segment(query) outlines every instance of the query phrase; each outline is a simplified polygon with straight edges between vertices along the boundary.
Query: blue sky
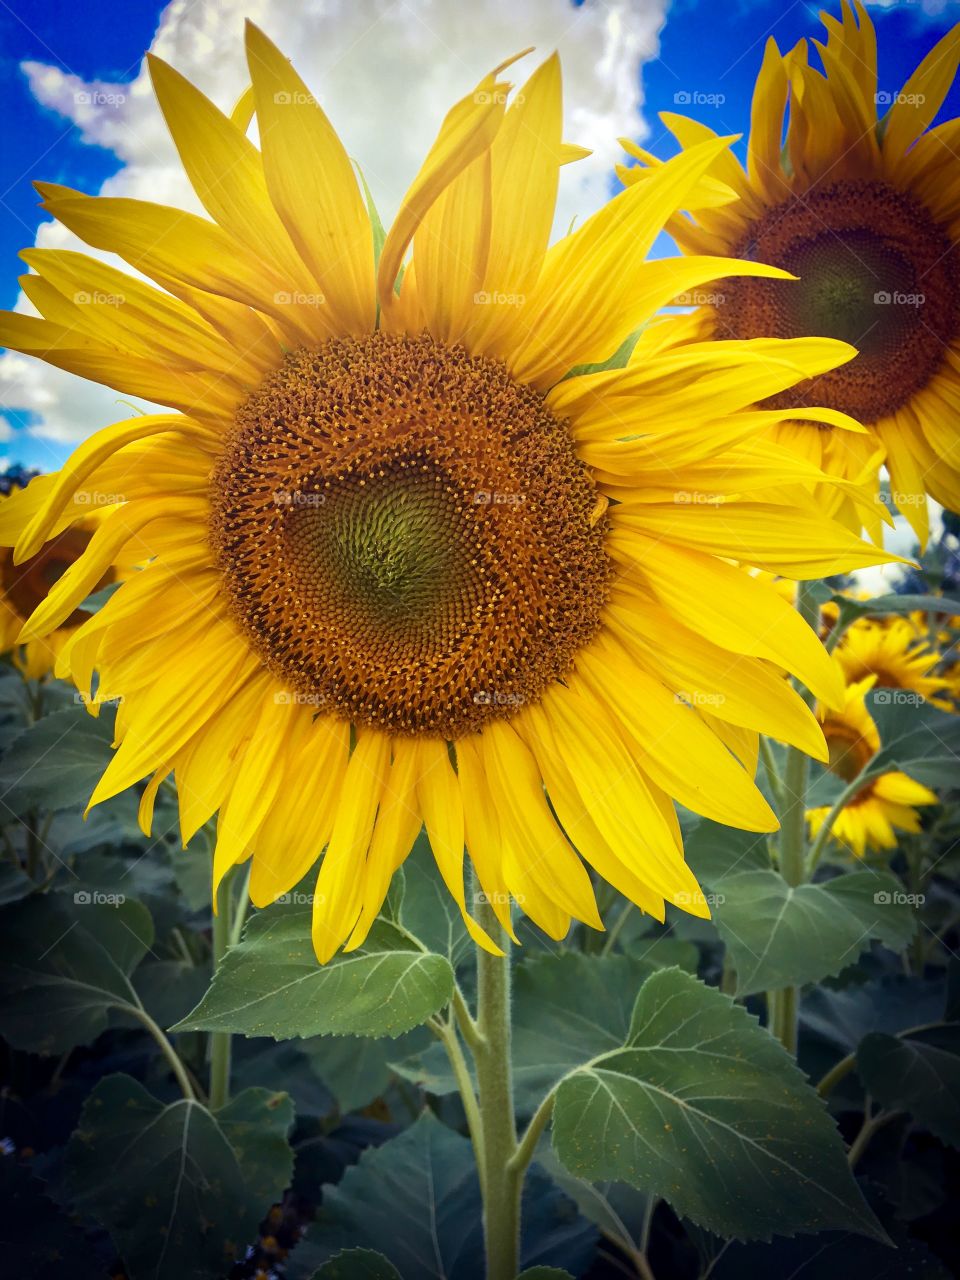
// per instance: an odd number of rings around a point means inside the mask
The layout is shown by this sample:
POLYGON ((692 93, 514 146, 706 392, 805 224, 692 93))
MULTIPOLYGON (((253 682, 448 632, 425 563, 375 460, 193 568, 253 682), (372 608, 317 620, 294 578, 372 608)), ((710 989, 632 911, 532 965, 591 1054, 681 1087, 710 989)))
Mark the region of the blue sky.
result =
MULTIPOLYGON (((120 5, 85 0, 0 0, 0 108, 4 122, 3 160, 0 169, 0 306, 13 306, 18 294, 17 277, 25 270, 17 251, 32 244, 40 217, 31 181, 39 177, 94 192, 121 164, 112 153, 82 141, 79 128, 37 103, 19 66, 26 59, 52 64, 85 80, 130 81, 137 75, 143 53, 152 41, 163 6, 158 0, 132 0, 120 5)), ((687 92, 716 95, 718 105, 698 108, 704 120, 722 132, 744 132, 748 127, 750 94, 768 33, 785 49, 804 35, 818 35, 820 4, 785 0, 672 0, 660 38, 660 56, 641 67, 646 117, 652 129, 647 145, 662 155, 672 154, 672 143, 655 118, 658 111, 675 109, 675 94, 687 92)), ((960 18, 960 0, 901 1, 889 8, 871 8, 879 33, 881 89, 898 89, 932 43, 960 18)), ((9 460, 46 467, 56 464, 56 446, 38 444, 21 429, 11 443, 9 460)), ((960 116, 960 89, 954 86, 945 111, 960 116)), ((17 427, 28 425, 29 417, 7 414, 17 427)), ((836 13, 839 0, 828 6, 836 13)))

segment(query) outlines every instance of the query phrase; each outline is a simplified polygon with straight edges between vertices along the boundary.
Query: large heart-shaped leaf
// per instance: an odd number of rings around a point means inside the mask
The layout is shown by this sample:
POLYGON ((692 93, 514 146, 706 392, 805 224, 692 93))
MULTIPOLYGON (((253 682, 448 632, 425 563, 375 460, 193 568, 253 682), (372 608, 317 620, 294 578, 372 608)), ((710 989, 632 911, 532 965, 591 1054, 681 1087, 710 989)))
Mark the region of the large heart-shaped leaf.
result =
POLYGON ((865 1088, 874 1099, 886 1108, 906 1111, 946 1143, 960 1148, 960 1036, 956 1027, 944 1027, 939 1034, 940 1042, 919 1038, 903 1038, 875 1032, 864 1037, 857 1049, 857 1068, 865 1088))
POLYGON ((447 957, 429 952, 389 920, 378 919, 362 948, 319 965, 311 941, 309 906, 277 904, 251 917, 240 944, 230 949, 201 1002, 174 1030, 227 1031, 278 1039, 333 1034, 395 1037, 422 1023, 450 1000, 453 988, 453 969, 447 957))
POLYGON ((743 995, 816 981, 835 974, 856 961, 874 938, 898 952, 908 944, 916 928, 914 908, 895 877, 866 870, 842 875, 821 883, 790 886, 774 871, 743 872, 725 878, 715 914, 716 924, 737 974, 737 995, 743 995))
POLYGON ((149 912, 135 900, 105 901, 111 896, 78 889, 72 899, 60 894, 37 895, 4 910, 0 940, 0 1031, 15 1047, 45 1054, 60 1053, 80 1044, 89 1044, 108 1026, 111 1010, 140 1004, 129 978, 153 942, 153 928, 149 912))
POLYGON ((294 1157, 285 1137, 294 1117, 289 1097, 262 1089, 247 1089, 215 1114, 193 1101, 181 1100, 165 1106, 129 1076, 115 1075, 102 1079, 89 1097, 66 1152, 66 1184, 76 1210, 96 1218, 111 1232, 133 1280, 204 1280, 227 1273, 254 1237, 259 1221, 288 1185, 294 1157))
POLYGON ((619 1180, 667 1199, 676 1212, 719 1234, 745 1239, 838 1227, 884 1238, 849 1172, 841 1139, 824 1106, 784 1049, 743 1009, 726 996, 678 970, 665 970, 650 977, 641 989, 624 1046, 575 1071, 559 1085, 553 1120, 553 1142, 558 1155, 570 1172, 592 1181, 619 1180))

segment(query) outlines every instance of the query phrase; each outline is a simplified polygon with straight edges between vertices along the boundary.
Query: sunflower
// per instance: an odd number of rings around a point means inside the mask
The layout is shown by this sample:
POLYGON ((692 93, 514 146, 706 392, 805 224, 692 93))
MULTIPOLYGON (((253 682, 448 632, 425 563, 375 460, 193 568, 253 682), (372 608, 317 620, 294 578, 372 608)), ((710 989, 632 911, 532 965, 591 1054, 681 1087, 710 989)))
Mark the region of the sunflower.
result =
MULTIPOLYGON (((839 696, 842 679, 815 636, 779 596, 730 561, 796 577, 838 572, 885 558, 803 502, 788 508, 765 495, 823 478, 762 438, 775 414, 749 407, 851 357, 845 344, 815 339, 696 344, 614 369, 597 368, 676 292, 731 273, 776 274, 770 267, 710 258, 644 260, 663 224, 695 190, 728 141, 691 150, 548 248, 560 165, 577 153, 561 143, 561 80, 557 57, 547 59, 513 99, 499 67, 451 110, 386 235, 330 122, 284 56, 252 25, 247 46, 262 151, 247 140, 244 104, 229 118, 162 61, 150 59, 155 89, 187 172, 211 219, 132 199, 94 198, 44 184, 45 207, 92 246, 121 256, 163 291, 76 252, 30 250, 26 289, 43 316, 5 315, 0 337, 59 366, 175 409, 110 426, 80 446, 61 472, 34 480, 1 530, 29 557, 101 491, 125 497, 24 627, 23 637, 46 634, 65 620, 122 547, 146 562, 68 642, 57 669, 102 700, 118 698, 117 749, 90 802, 98 803, 149 776, 140 811, 146 830, 159 782, 175 775, 184 845, 218 811, 214 879, 252 855, 250 897, 263 906, 301 880, 321 854, 312 930, 319 959, 361 944, 421 826, 474 939, 497 949, 472 916, 463 877, 465 847, 483 893, 509 932, 511 898, 552 938, 564 937, 573 918, 601 928, 589 867, 659 920, 670 902, 704 917, 709 911, 684 858, 673 800, 717 820, 756 831, 777 823, 753 780, 760 731, 824 757, 817 721, 775 669, 788 668, 827 702, 839 696)), ((856 429, 841 413, 803 408, 803 414, 856 429)))
MULTIPOLYGON (((53 671, 58 655, 72 634, 90 615, 81 609, 75 609, 50 635, 36 636, 21 645, 17 641, 24 624, 66 570, 81 557, 89 544, 96 524, 95 519, 82 520, 63 530, 20 564, 15 564, 9 547, 0 546, 0 654, 10 653, 14 665, 27 680, 39 680, 53 671)), ((99 590, 114 581, 114 571, 109 566, 91 590, 99 590)), ((0 508, 10 499, 0 498, 0 508)))
MULTIPOLYGON (((800 280, 737 280, 707 298, 688 323, 703 336, 725 339, 821 334, 843 339, 860 349, 856 359, 767 403, 816 403, 847 412, 871 428, 867 438, 799 422, 778 430, 780 441, 834 474, 876 483, 876 447, 884 452, 894 501, 924 543, 928 534, 927 492, 949 509, 960 509, 960 440, 954 427, 960 407, 960 166, 957 162, 958 119, 930 129, 960 62, 960 24, 943 37, 897 94, 878 93, 876 34, 863 4, 842 2, 842 22, 824 14, 827 43, 816 42, 824 71, 810 66, 805 40, 784 57, 770 38, 755 87, 746 169, 727 151, 720 156, 712 175, 736 194, 733 202, 705 198, 668 226, 685 253, 725 254, 778 264, 800 280), (783 146, 784 116, 789 100, 789 121, 783 146), (879 120, 878 107, 890 106, 879 120)), ((662 119, 683 148, 695 148, 715 135, 705 125, 674 114, 662 119)), ((627 142, 628 150, 647 165, 656 161, 627 142)), ((644 169, 624 169, 625 181, 638 180, 644 169)))
MULTIPOLYGON (((936 793, 899 771, 889 771, 871 779, 849 800, 834 821, 830 835, 862 857, 870 850, 890 850, 897 846, 897 831, 916 833, 921 829, 918 807, 938 803, 936 793)), ((853 782, 881 748, 879 733, 865 702, 866 694, 875 686, 876 678, 871 675, 845 685, 842 708, 836 711, 818 707, 818 716, 828 745, 830 770, 846 782, 853 782)), ((807 821, 813 836, 818 833, 831 810, 829 805, 808 810, 807 821)))
POLYGON ((855 682, 872 675, 877 688, 905 691, 946 710, 952 709, 951 701, 943 696, 950 686, 949 679, 935 673, 940 661, 940 654, 918 635, 913 619, 893 615, 882 619, 866 618, 857 619, 845 631, 835 651, 847 681, 855 682))

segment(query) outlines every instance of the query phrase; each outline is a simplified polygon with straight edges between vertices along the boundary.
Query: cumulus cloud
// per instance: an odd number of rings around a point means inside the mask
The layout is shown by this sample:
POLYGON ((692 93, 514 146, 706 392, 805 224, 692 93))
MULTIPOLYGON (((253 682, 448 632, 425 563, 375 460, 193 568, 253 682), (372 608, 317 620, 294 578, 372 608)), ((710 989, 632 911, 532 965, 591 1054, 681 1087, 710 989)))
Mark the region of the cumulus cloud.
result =
MULTIPOLYGON (((608 193, 620 135, 643 137, 640 67, 655 54, 668 0, 520 0, 474 0, 469 6, 452 0, 174 0, 163 12, 152 49, 228 110, 248 83, 242 44, 243 19, 250 16, 291 57, 364 171, 385 221, 392 214, 430 144, 445 110, 499 61, 530 45, 537 51, 509 73, 516 80, 557 47, 564 71, 566 139, 593 149, 592 157, 564 169, 557 223, 561 229, 596 209, 608 193)), ((124 166, 100 188, 104 194, 145 198, 199 211, 154 100, 145 67, 131 84, 90 83, 41 62, 27 62, 21 67, 38 102, 77 124, 85 142, 112 150, 124 166)), ((30 434, 51 441, 74 441, 124 415, 115 394, 15 354, 0 356, 0 391, 8 408, 32 422, 30 434)), ((81 247, 65 230, 47 222, 40 227, 36 243, 49 247, 81 247)))

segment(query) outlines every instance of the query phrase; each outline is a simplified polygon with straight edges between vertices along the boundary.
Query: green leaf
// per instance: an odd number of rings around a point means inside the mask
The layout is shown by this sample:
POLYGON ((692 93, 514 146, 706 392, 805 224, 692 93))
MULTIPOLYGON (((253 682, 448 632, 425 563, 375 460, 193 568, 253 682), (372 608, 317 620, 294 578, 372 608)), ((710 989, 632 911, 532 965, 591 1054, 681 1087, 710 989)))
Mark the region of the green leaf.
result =
POLYGON ((464 926, 459 909, 454 902, 440 875, 425 833, 421 833, 403 867, 404 876, 402 902, 399 913, 403 927, 417 938, 427 950, 446 956, 454 968, 473 953, 473 946, 464 926))
MULTIPOLYGON (((382 1146, 365 1150, 336 1186, 324 1186, 322 1205, 302 1247, 316 1266, 337 1255, 340 1250, 360 1247, 381 1253, 409 1280, 478 1280, 483 1274, 482 1210, 478 1178, 470 1140, 448 1128, 426 1110, 413 1125, 382 1146)), ((592 1256, 596 1233, 536 1167, 529 1172, 523 1194, 521 1261, 525 1266, 566 1264, 579 1273, 592 1256)))
POLYGON ((285 1137, 294 1117, 288 1096, 259 1089, 245 1090, 214 1115, 197 1102, 182 1100, 165 1106, 128 1075, 112 1075, 100 1081, 86 1101, 79 1124, 68 1145, 65 1160, 65 1180, 76 1209, 97 1219, 110 1231, 134 1280, 209 1280, 209 1276, 226 1274, 253 1238, 262 1217, 289 1183, 294 1158, 285 1137))
POLYGON ((685 858, 702 884, 715 885, 727 876, 751 870, 763 870, 771 868, 766 836, 734 829, 703 818, 684 842, 685 858))
POLYGON ((854 962, 875 938, 897 952, 908 944, 916 928, 915 912, 894 876, 865 870, 842 875, 825 882, 791 887, 774 871, 744 872, 724 878, 715 915, 717 927, 737 974, 738 996, 816 981, 835 974, 854 962))
POLYGON ((0 763, 0 791, 11 808, 21 811, 33 807, 54 811, 85 805, 112 757, 113 717, 106 708, 97 719, 79 705, 54 712, 26 728, 11 741, 0 763))
POLYGON ((650 1198, 647 1194, 623 1182, 609 1181, 593 1182, 574 1176, 563 1165, 552 1148, 543 1142, 538 1149, 536 1158, 557 1185, 571 1197, 583 1215, 597 1226, 605 1238, 615 1243, 629 1258, 644 1251, 643 1238, 650 1198))
POLYGON ((871 1033, 862 1040, 857 1050, 857 1068, 864 1086, 868 1093, 885 1108, 906 1111, 943 1141, 954 1147, 960 1147, 960 1059, 953 1044, 953 1050, 918 1038, 904 1039, 882 1033, 871 1033))
POLYGON ((176 960, 154 960, 140 966, 135 977, 134 985, 142 1003, 152 1018, 163 1028, 168 1028, 189 1012, 202 997, 209 984, 209 964, 195 965, 176 960))
POLYGON ((333 1034, 394 1037, 422 1023, 451 999, 454 973, 447 957, 426 952, 388 920, 378 919, 363 947, 348 954, 340 953, 325 965, 318 964, 311 941, 311 907, 278 904, 254 915, 247 924, 242 942, 229 950, 200 1004, 174 1030, 228 1031, 277 1039, 333 1034))
POLYGON ((543 954, 517 965, 514 988, 514 1077, 517 1106, 521 1112, 531 1112, 545 1094, 561 1077, 595 1056, 618 1048, 626 1037, 637 994, 651 970, 639 958, 623 955, 590 956, 576 951, 555 955, 543 954))
POLYGON ((559 1268, 540 1266, 523 1271, 517 1280, 575 1280, 570 1272, 559 1268))
POLYGON ((348 1249, 339 1253, 314 1272, 312 1280, 402 1280, 400 1274, 389 1260, 376 1251, 365 1249, 348 1249))
POLYGON ((841 608, 844 621, 851 621, 860 617, 897 614, 906 615, 915 612, 942 614, 960 614, 960 601, 949 597, 924 594, 888 594, 861 601, 852 599, 846 595, 834 593, 832 600, 841 608))
POLYGON ((129 977, 153 942, 153 928, 149 913, 140 903, 128 899, 114 906, 87 900, 92 896, 81 889, 74 902, 59 894, 37 895, 5 910, 0 931, 0 1031, 15 1047, 44 1054, 61 1053, 77 1045, 90 1043, 109 1025, 110 1010, 138 1003, 129 977))
POLYGON ((726 996, 676 969, 651 975, 640 991, 625 1045, 567 1076, 558 1089, 553 1120, 553 1142, 559 1157, 570 1172, 592 1181, 619 1180, 667 1200, 676 1212, 721 1235, 745 1239, 838 1227, 883 1239, 883 1233, 864 1202, 848 1168, 842 1142, 823 1104, 784 1049, 743 1009, 726 996))
POLYGON ((875 689, 867 696, 867 705, 877 725, 882 748, 873 758, 862 776, 869 779, 889 770, 898 769, 928 786, 955 786, 957 781, 957 760, 960 755, 960 717, 940 710, 924 702, 916 703, 916 696, 905 690, 875 689))
POLYGON ((312 1038, 302 1044, 302 1050, 308 1057, 314 1070, 334 1095, 342 1112, 358 1110, 385 1092, 395 1074, 391 1063, 417 1053, 433 1041, 427 1029, 417 1028, 403 1036, 393 1039, 383 1038, 377 1039, 349 1036, 312 1038))

